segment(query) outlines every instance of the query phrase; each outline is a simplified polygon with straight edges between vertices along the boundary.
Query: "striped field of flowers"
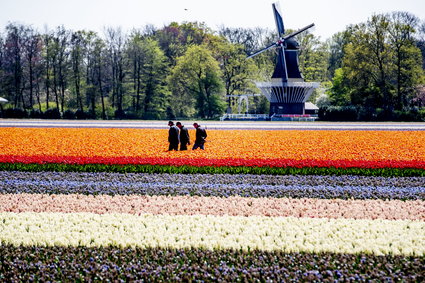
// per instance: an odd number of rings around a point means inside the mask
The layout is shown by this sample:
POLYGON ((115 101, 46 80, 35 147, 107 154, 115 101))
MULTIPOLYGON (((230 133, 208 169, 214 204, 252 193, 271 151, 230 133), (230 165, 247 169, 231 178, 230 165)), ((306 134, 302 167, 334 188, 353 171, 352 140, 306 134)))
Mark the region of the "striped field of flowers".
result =
POLYGON ((293 280, 315 281, 385 280, 424 281, 425 275, 425 131, 313 131, 210 130, 206 151, 167 152, 167 130, 144 129, 0 128, 0 280, 25 281, 32 280, 47 281, 162 280, 169 281, 192 280, 214 281, 293 280), (327 174, 279 175, 270 168, 341 168, 337 175, 327 174), (221 168, 216 174, 179 172, 185 166, 200 168, 208 167, 221 168), (373 176, 366 174, 350 175, 346 168, 376 170, 373 176), (398 170, 396 175, 378 175, 389 167, 398 170), (143 172, 134 173, 133 166, 146 166, 143 172), (268 168, 259 175, 248 168, 268 168), (414 169, 415 174, 403 174, 414 169), (231 168, 245 168, 237 172, 231 168))
MULTIPOLYGON (((155 129, 92 129, 70 128, 3 128, 0 132, 0 162, 45 163, 77 163, 140 164, 214 166, 265 166, 278 167, 291 166, 378 167, 425 168, 425 131, 420 131, 301 131, 297 130, 287 131, 239 130, 230 131, 214 130, 208 131, 207 151, 167 152, 167 131, 155 129)), ((194 131, 190 134, 194 139, 194 131)))

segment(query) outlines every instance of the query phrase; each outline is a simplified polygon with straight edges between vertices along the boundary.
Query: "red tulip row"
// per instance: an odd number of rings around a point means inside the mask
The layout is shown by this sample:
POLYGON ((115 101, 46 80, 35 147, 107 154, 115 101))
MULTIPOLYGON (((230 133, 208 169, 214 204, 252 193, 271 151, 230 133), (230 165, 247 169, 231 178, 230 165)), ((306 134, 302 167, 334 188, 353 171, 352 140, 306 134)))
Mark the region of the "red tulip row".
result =
POLYGON ((41 155, 37 156, 0 155, 0 163, 20 163, 29 164, 33 163, 38 164, 52 163, 71 164, 94 164, 117 165, 124 165, 128 164, 135 165, 160 165, 181 166, 185 165, 198 167, 209 166, 217 167, 234 166, 257 167, 291 167, 295 168, 314 167, 354 168, 408 168, 425 169, 425 161, 417 161, 413 160, 405 161, 389 160, 385 161, 355 160, 326 160, 304 159, 300 160, 290 159, 247 159, 237 158, 221 159, 199 158, 160 158, 150 157, 146 158, 130 157, 102 157, 98 156, 88 157, 64 156, 45 156, 41 155))

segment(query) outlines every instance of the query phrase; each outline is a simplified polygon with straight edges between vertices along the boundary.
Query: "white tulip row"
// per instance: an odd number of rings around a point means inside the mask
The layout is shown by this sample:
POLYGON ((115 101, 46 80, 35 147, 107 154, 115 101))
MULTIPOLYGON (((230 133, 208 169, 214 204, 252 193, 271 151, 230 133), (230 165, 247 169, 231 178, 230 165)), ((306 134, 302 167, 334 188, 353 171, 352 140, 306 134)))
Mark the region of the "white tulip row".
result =
POLYGON ((253 216, 251 217, 197 215, 193 216, 181 215, 176 216, 143 214, 139 216, 127 214, 59 213, 6 213, 0 213, 0 240, 1 244, 48 246, 84 246, 153 247, 225 249, 229 248, 238 249, 280 250, 288 252, 311 252, 360 253, 404 255, 425 255, 425 222, 405 220, 366 220, 253 216))

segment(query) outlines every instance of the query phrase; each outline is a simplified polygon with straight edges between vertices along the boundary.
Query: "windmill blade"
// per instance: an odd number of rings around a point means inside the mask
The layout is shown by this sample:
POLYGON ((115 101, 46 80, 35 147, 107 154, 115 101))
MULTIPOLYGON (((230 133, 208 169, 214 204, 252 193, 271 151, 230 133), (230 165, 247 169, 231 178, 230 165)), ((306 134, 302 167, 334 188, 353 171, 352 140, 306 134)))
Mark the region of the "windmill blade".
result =
POLYGON ((251 58, 264 52, 274 47, 276 47, 280 44, 276 43, 274 43, 260 50, 255 52, 249 56, 248 55, 247 59, 250 58, 251 58))
POLYGON ((275 21, 278 33, 279 33, 279 37, 283 36, 285 32, 283 20, 280 12, 280 8, 278 4, 277 3, 273 3, 272 5, 275 19, 275 21))
POLYGON ((314 23, 311 24, 301 29, 299 29, 299 30, 289 34, 290 35, 286 35, 283 39, 284 40, 286 40, 295 36, 303 32, 308 29, 309 29, 315 25, 314 23))

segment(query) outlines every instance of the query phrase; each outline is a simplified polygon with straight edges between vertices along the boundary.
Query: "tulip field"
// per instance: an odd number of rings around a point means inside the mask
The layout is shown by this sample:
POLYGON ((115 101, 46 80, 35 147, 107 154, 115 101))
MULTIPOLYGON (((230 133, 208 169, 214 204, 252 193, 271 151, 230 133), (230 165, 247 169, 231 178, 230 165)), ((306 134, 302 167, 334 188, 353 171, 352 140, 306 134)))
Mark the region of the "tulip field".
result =
MULTIPOLYGON (((168 152, 168 130, 147 128, 8 127, 0 127, 0 281, 238 281, 415 281, 425 281, 425 130, 303 130, 209 129, 206 150, 168 152)), ((196 133, 190 128, 191 143, 196 133)))

